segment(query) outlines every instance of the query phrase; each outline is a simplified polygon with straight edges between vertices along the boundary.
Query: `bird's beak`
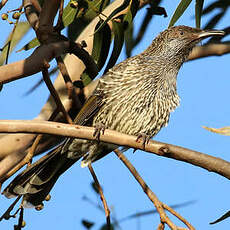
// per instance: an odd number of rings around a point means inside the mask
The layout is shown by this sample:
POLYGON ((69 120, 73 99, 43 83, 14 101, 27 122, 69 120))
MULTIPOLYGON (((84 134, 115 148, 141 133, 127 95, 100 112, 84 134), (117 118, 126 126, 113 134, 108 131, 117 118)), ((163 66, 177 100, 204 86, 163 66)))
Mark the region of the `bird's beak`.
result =
POLYGON ((225 35, 225 32, 224 31, 216 30, 211 30, 209 31, 201 31, 198 35, 198 39, 202 39, 212 36, 221 36, 225 35))

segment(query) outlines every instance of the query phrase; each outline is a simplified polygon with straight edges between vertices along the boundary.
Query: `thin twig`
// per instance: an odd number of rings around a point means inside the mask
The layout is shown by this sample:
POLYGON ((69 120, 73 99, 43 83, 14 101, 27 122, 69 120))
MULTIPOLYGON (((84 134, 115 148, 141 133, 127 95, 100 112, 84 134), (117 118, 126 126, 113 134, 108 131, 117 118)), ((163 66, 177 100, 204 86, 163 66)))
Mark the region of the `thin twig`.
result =
MULTIPOLYGON (((27 155, 23 158, 21 162, 20 162, 11 170, 6 174, 5 174, 3 178, 1 178, 1 183, 5 183, 3 182, 5 181, 13 175, 26 164, 27 164, 27 167, 29 167, 37 147, 40 141, 44 134, 38 134, 33 142, 33 143, 29 150, 28 151, 27 155)), ((49 121, 53 121, 58 114, 60 110, 56 109, 55 110, 52 114, 49 119, 49 121)))
POLYGON ((163 208, 170 212, 172 214, 180 220, 191 230, 195 230, 195 228, 184 218, 178 213, 173 209, 166 204, 162 203, 163 208))
POLYGON ((18 209, 12 216, 10 213, 14 208, 18 201, 20 200, 21 196, 22 195, 18 196, 15 200, 4 213, 0 218, 0 222, 1 221, 4 219, 8 220, 8 219, 12 217, 15 218, 15 214, 16 216, 18 209))
POLYGON ((15 228, 15 230, 21 230, 23 226, 22 227, 23 223, 24 209, 22 205, 20 208, 20 212, 18 221, 18 225, 14 226, 15 228))
POLYGON ((166 223, 171 229, 176 230, 177 228, 177 227, 169 218, 166 214, 162 205, 162 204, 157 197, 151 190, 134 167, 123 154, 120 150, 116 149, 114 151, 117 156, 125 165, 126 166, 137 181, 139 183, 143 190, 155 206, 160 216, 161 223, 166 223))
MULTIPOLYGON (((27 163, 27 167, 29 167, 32 161, 32 159, 35 153, 37 147, 44 134, 38 134, 35 139, 31 147, 28 152, 28 153, 24 159, 25 163, 27 163)), ((55 110, 52 114, 49 119, 49 121, 53 121, 55 119, 59 112, 58 109, 55 109, 55 110)))
POLYGON ((10 52, 11 44, 14 34, 18 24, 19 18, 18 18, 15 23, 12 31, 10 35, 8 44, 6 57, 5 64, 7 65, 8 64, 8 60, 10 52))
POLYGON ((59 14, 57 23, 55 27, 55 30, 60 33, 61 31, 64 27, 62 18, 63 14, 63 10, 64 0, 61 0, 59 10, 59 14))
POLYGON ((42 70, 43 78, 56 104, 58 109, 63 113, 63 115, 68 123, 71 124, 73 123, 71 118, 67 112, 66 111, 61 101, 59 96, 52 83, 52 82, 49 77, 48 68, 45 68, 42 70))
POLYGON ((60 71, 65 82, 68 94, 68 98, 72 100, 74 104, 75 105, 71 107, 73 107, 77 110, 80 110, 82 107, 82 105, 79 98, 74 89, 74 85, 73 85, 72 81, 65 64, 61 56, 57 57, 56 56, 56 61, 58 65, 58 67, 60 71))
POLYGON ((91 164, 89 164, 88 167, 91 174, 94 180, 99 192, 100 196, 101 199, 104 207, 106 217, 107 229, 108 230, 112 229, 111 228, 110 215, 110 211, 109 209, 105 198, 101 187, 96 175, 93 169, 91 164))

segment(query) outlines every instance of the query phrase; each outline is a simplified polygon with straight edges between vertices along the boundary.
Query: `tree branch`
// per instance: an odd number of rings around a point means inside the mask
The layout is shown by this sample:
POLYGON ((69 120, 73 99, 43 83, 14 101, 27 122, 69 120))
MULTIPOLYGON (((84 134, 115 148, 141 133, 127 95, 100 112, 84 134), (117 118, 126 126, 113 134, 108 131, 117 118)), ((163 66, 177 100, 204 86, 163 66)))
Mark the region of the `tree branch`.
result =
POLYGON ((225 54, 230 53, 230 43, 219 43, 217 44, 210 44, 202 46, 198 46, 194 47, 191 53, 188 58, 188 61, 195 60, 201 58, 212 56, 220 56, 225 54))
MULTIPOLYGON (((212 172, 214 172, 227 178, 230 179, 230 163, 222 159, 218 158, 202 153, 174 145, 151 140, 145 147, 145 151, 161 156, 174 159, 192 164, 193 165, 198 166, 212 172)), ((39 133, 81 138, 84 139, 94 140, 96 138, 93 137, 94 129, 93 127, 89 127, 74 125, 70 125, 56 122, 42 121, 34 121, 22 120, 18 121, 4 120, 0 120, 0 132, 7 133, 39 133)), ((142 143, 136 142, 136 137, 130 135, 124 134, 111 130, 106 129, 104 135, 101 135, 100 140, 104 142, 112 143, 117 145, 126 146, 132 148, 143 150, 142 143)), ((0 176, 4 175, 2 168, 4 165, 0 161, 0 176)))
POLYGON ((31 75, 39 72, 43 69, 44 65, 44 61, 46 62, 50 62, 53 58, 57 57, 65 53, 69 52, 69 49, 70 45, 69 41, 61 41, 53 43, 47 45, 43 45, 37 48, 29 57, 24 60, 23 60, 6 65, 0 67, 0 83, 7 83, 21 78, 30 76, 31 75))

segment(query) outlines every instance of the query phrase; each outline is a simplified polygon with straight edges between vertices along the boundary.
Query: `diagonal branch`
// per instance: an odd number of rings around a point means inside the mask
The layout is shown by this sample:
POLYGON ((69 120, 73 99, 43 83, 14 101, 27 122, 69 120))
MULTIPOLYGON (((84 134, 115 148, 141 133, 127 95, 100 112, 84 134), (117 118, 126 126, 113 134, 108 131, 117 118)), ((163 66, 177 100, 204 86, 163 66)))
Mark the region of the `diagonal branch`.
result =
POLYGON ((169 219, 164 210, 161 203, 157 197, 151 190, 141 177, 134 167, 133 166, 121 152, 122 151, 116 150, 114 151, 117 156, 125 165, 126 166, 137 181, 139 183, 143 190, 149 198, 153 203, 156 208, 156 209, 160 216, 161 223, 163 224, 167 223, 167 224, 171 229, 175 229, 176 230, 176 227, 174 223, 169 219))
POLYGON ((110 211, 107 204, 104 194, 96 175, 93 169, 91 164, 89 164, 88 167, 91 174, 93 178, 99 192, 100 196, 101 199, 104 207, 106 218, 107 226, 107 230, 111 230, 110 217, 110 211))

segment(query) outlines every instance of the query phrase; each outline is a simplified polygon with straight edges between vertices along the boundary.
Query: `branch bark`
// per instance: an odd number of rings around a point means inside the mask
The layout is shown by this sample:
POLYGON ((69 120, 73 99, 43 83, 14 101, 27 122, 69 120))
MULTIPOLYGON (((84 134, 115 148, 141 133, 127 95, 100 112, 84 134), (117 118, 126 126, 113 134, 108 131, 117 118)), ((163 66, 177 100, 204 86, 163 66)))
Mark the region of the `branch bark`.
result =
POLYGON ((65 53, 69 52, 70 45, 69 41, 59 41, 61 42, 57 42, 46 45, 41 46, 36 49, 35 50, 29 57, 24 60, 23 60, 6 65, 0 67, 0 84, 2 83, 6 83, 25 77, 31 76, 31 75, 41 71, 42 70, 44 66, 44 62, 49 62, 54 58, 59 56, 65 53))
MULTIPOLYGON (((191 150, 181 147, 174 145, 151 140, 145 147, 145 151, 155 154, 159 156, 170 158, 189 163, 196 166, 203 168, 211 172, 214 172, 227 178, 230 179, 230 163, 222 159, 218 158, 199 152, 191 150)), ((34 121, 22 120, 18 121, 4 120, 0 120, 0 132, 9 133, 32 133, 36 134, 40 133, 57 135, 69 137, 75 137, 85 139, 93 140, 96 138, 93 136, 94 130, 95 131, 93 127, 89 127, 74 125, 70 125, 56 122, 42 121, 34 121)), ((124 134, 111 130, 106 129, 104 135, 101 135, 100 140, 104 142, 112 143, 117 145, 126 146, 132 148, 143 150, 142 143, 137 142, 135 136, 124 134)), ((4 174, 2 162, 0 162, 0 176, 4 174)))
POLYGON ((230 53, 230 43, 220 43, 216 44, 209 44, 207 45, 194 47, 194 48, 189 56, 188 61, 195 60, 201 58, 212 56, 220 56, 225 54, 230 53))

